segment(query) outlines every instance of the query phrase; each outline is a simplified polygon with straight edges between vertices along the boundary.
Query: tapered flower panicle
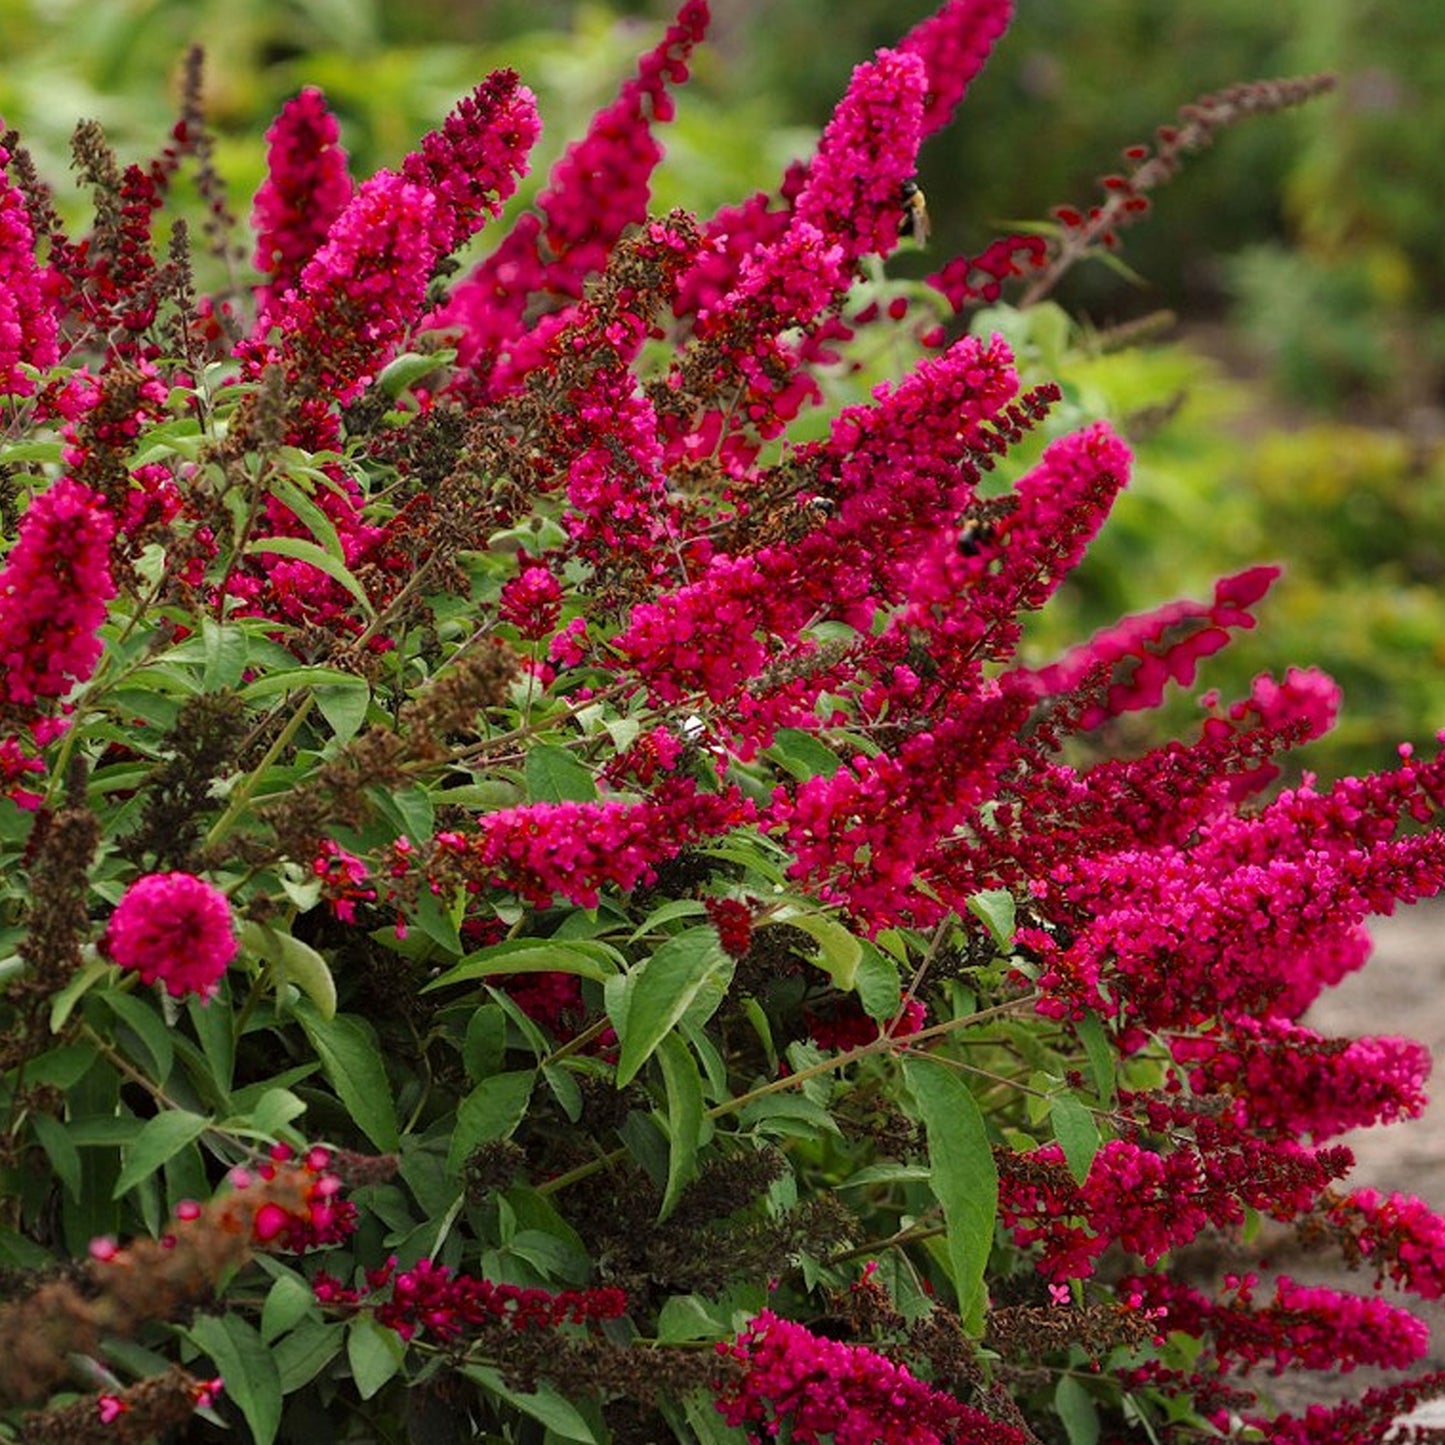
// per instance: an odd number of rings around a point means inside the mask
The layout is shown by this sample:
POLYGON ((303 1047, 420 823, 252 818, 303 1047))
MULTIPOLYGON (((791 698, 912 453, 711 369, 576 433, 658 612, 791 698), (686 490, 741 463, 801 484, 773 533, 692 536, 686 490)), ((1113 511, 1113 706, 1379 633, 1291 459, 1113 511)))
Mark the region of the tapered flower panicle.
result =
POLYGON ((873 62, 855 68, 847 93, 824 131, 806 183, 794 204, 794 224, 815 226, 831 243, 841 243, 850 261, 867 254, 889 255, 899 241, 902 185, 916 172, 918 147, 922 137, 922 115, 928 75, 922 59, 902 51, 881 50, 873 62))
POLYGON ((254 338, 241 351, 250 373, 258 376, 268 363, 282 366, 288 381, 310 393, 308 409, 326 411, 333 401, 343 404, 356 399, 390 357, 401 337, 417 321, 438 249, 433 234, 437 203, 431 192, 394 173, 382 171, 365 183, 331 226, 325 242, 302 270, 298 287, 286 295, 266 316, 276 341, 254 338))
MULTIPOLYGON (((731 396, 740 381, 743 393, 725 406, 707 406, 700 415, 678 415, 672 429, 673 451, 679 457, 707 454, 721 444, 720 455, 735 467, 745 466, 757 449, 751 438, 771 439, 822 393, 807 367, 817 358, 815 332, 855 279, 862 255, 890 253, 898 243, 902 185, 915 170, 925 86, 924 64, 915 57, 884 50, 872 64, 860 66, 826 130, 784 229, 737 257, 736 279, 729 290, 697 315, 696 338, 673 369, 671 389, 705 398, 731 396)), ((720 290, 729 273, 713 269, 712 282, 720 290)))
POLYGON ((494 812, 479 819, 475 831, 439 833, 430 878, 478 892, 485 888, 499 888, 542 908, 557 894, 580 906, 596 907, 603 886, 628 891, 655 878, 656 866, 690 846, 751 820, 755 810, 734 788, 723 794, 701 794, 690 780, 673 779, 659 785, 655 798, 638 804, 620 801, 539 803, 494 812))
POLYGON ((725 1382, 716 1403, 730 1425, 754 1427, 770 1438, 786 1428, 788 1438, 800 1445, 818 1445, 825 1437, 838 1445, 1015 1445, 1024 1445, 1026 1434, 950 1397, 914 1377, 908 1370, 871 1349, 822 1337, 767 1310, 757 1315, 734 1344, 717 1346, 720 1354, 741 1370, 737 1378, 725 1382))
MULTIPOLYGON (((798 539, 761 547, 748 556, 713 555, 698 580, 635 606, 618 645, 655 697, 672 701, 699 687, 715 702, 741 695, 782 647, 791 647, 809 619, 829 617, 867 628, 878 606, 897 600, 913 548, 951 521, 971 493, 958 468, 982 424, 996 417, 1018 390, 1008 347, 997 337, 987 342, 965 337, 943 357, 929 359, 897 388, 881 388, 873 404, 848 408, 838 417, 828 440, 798 449, 799 470, 817 476, 808 494, 784 502, 798 539), (815 496, 825 503, 810 515, 805 504, 815 496)), ((800 714, 809 704, 805 693, 791 702, 800 714)))
POLYGON ((115 593, 109 566, 109 547, 115 523, 93 493, 73 479, 62 478, 34 499, 24 516, 17 540, 0 572, 0 699, 11 715, 26 715, 44 702, 62 697, 75 683, 89 677, 103 649, 97 631, 106 616, 106 603, 115 593))
POLYGON ((1404 1309, 1383 1300, 1300 1284, 1283 1274, 1274 1281, 1273 1298, 1266 1302, 1256 1300, 1257 1275, 1226 1277, 1224 1298, 1214 1300, 1189 1286, 1160 1275, 1137 1275, 1120 1282, 1120 1294, 1137 1297, 1142 1308, 1158 1310, 1170 1329, 1202 1339, 1219 1369, 1249 1369, 1266 1364, 1276 1376, 1287 1368, 1352 1370, 1363 1365, 1400 1370, 1426 1355, 1430 1332, 1425 1322, 1404 1309))
POLYGON ((400 169, 407 180, 435 197, 435 205, 428 219, 431 238, 438 255, 449 255, 480 229, 487 217, 496 217, 529 168, 528 156, 541 130, 535 98, 513 70, 496 70, 468 96, 459 101, 440 128, 424 137, 420 148, 406 157, 400 169))
POLYGON ((948 124, 974 78, 981 71, 994 46, 1010 24, 1013 12, 1012 0, 948 0, 935 13, 919 22, 896 46, 899 51, 917 56, 924 63, 927 77, 927 97, 922 123, 924 135, 931 135, 948 124))
POLYGON ((1257 1132, 1325 1140, 1353 1129, 1393 1123, 1422 1114, 1427 1101, 1424 1088, 1432 1063, 1425 1045, 1402 1038, 1328 1039, 1289 1019, 1235 1017, 1218 1031, 1172 1040, 1173 1057, 1187 1068, 1190 1088, 1197 1095, 1215 1094, 1232 1098, 1237 1117, 1257 1132))
POLYGON ((95 1354, 104 1337, 130 1338, 151 1321, 170 1320, 212 1296, 217 1288, 258 1250, 301 1250, 340 1242, 354 1229, 355 1206, 339 1197, 340 1179, 328 1171, 329 1153, 318 1147, 294 1162, 290 1148, 275 1145, 272 1162, 230 1172, 229 1187, 208 1202, 180 1201, 164 1235, 121 1245, 108 1236, 92 1240, 88 1259, 73 1276, 53 1277, 30 1295, 0 1306, 0 1403, 39 1401, 61 1381, 77 1355, 95 1354))
POLYGON ((1107 698, 1085 709, 1078 720, 1081 727, 1090 728, 1130 711, 1158 707, 1169 682, 1192 685, 1199 662, 1229 644, 1228 628, 1254 628, 1256 620, 1250 611, 1280 572, 1276 567, 1257 567, 1217 582, 1212 605, 1177 600, 1149 613, 1121 620, 1034 674, 1042 693, 1059 693, 1077 688, 1091 677, 1108 679, 1107 698))
POLYGON ((539 130, 535 100, 512 71, 498 71, 456 106, 442 127, 426 136, 420 149, 404 159, 400 174, 382 171, 367 181, 331 223, 324 241, 302 268, 296 285, 264 314, 255 334, 239 350, 249 375, 259 376, 267 365, 281 365, 293 389, 300 389, 305 420, 298 434, 318 446, 335 441, 336 431, 328 408, 355 400, 390 357, 402 336, 422 318, 427 284, 437 261, 468 239, 490 215, 496 215, 527 168, 527 156, 539 130))
MULTIPOLYGON (((0 145, 0 396, 28 396, 34 384, 20 369, 21 362, 42 369, 57 361, 57 320, 46 294, 46 276, 35 255, 35 239, 23 195, 6 177, 6 165, 11 156, 0 145)), ((6 132, 0 119, 0 136, 6 132)))
POLYGON ((652 127, 672 119, 673 103, 669 88, 687 80, 690 52, 702 39, 710 18, 706 0, 686 0, 660 43, 640 60, 636 75, 623 86, 616 100, 593 116, 587 135, 566 147, 536 201, 536 213, 521 217, 491 256, 482 261, 452 293, 445 307, 433 319, 438 326, 462 328, 457 340, 459 366, 470 369, 467 391, 496 396, 513 386, 542 361, 545 330, 534 337, 523 316, 540 308, 562 308, 581 297, 585 280, 603 270, 626 227, 645 220, 651 175, 663 153, 652 127))
POLYGON ((268 176, 255 197, 251 218, 257 241, 252 264, 271 279, 261 292, 263 309, 299 282, 302 272, 353 195, 353 187, 336 117, 329 111, 321 92, 310 86, 287 102, 266 135, 268 176))

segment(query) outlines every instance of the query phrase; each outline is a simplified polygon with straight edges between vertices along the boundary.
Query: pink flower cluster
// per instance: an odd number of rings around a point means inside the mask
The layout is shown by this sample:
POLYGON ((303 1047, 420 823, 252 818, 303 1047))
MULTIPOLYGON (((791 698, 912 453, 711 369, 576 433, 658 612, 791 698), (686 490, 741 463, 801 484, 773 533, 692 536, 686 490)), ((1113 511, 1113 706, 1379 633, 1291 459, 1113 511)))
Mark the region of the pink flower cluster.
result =
MULTIPOLYGON (((235 1195, 244 1198, 250 1209, 250 1235, 252 1243, 262 1248, 302 1253, 310 1249, 325 1249, 343 1242, 354 1232, 358 1216, 355 1204, 340 1197, 342 1182, 330 1169, 331 1152, 319 1147, 311 1149, 298 1164, 288 1145, 273 1145, 269 1160, 249 1169, 236 1167, 227 1175, 235 1195)), ((200 1206, 190 1205, 191 1218, 200 1218, 200 1206)), ((177 1209, 177 1218, 187 1218, 184 1204, 177 1209)))
POLYGON ((925 64, 928 83, 922 130, 928 136, 946 126, 997 42, 1009 25, 1013 12, 1012 0, 948 0, 932 15, 925 17, 896 46, 900 52, 918 56, 925 64))
POLYGON ((1188 1066, 1190 1087, 1196 1095, 1224 1092, 1237 1100, 1241 1119, 1259 1133, 1311 1137, 1317 1142, 1350 1130, 1419 1116, 1428 1101, 1423 1088, 1431 1067, 1429 1050, 1417 1041, 1398 1038, 1327 1039, 1307 1027, 1276 1017, 1259 1020, 1236 1016, 1226 1032, 1172 1040, 1174 1059, 1188 1066))
MULTIPOLYGON (((28 397, 35 387, 20 368, 22 363, 41 369, 53 365, 58 358, 56 317, 47 293, 47 275, 36 261, 33 232, 23 195, 6 178, 5 168, 10 154, 0 145, 0 396, 28 397)), ((0 135, 6 131, 0 119, 0 135)))
POLYGON ((356 923, 356 905, 375 902, 378 896, 376 888, 370 884, 370 870, 364 861, 332 840, 324 839, 312 864, 312 873, 320 883, 322 897, 329 903, 336 918, 346 923, 356 923))
POLYGON ((161 982, 172 997, 195 996, 205 1001, 213 997, 237 949, 228 899, 207 881, 185 872, 172 872, 144 876, 129 888, 113 912, 105 940, 110 956, 120 967, 136 971, 145 984, 161 982))
POLYGON ((460 364, 471 373, 464 390, 496 396, 515 386, 541 362, 550 327, 528 328, 525 315, 541 306, 556 307, 565 320, 570 303, 582 297, 585 279, 601 270, 624 229, 646 217, 650 175, 663 153, 650 128, 673 118, 673 105, 668 87, 686 81, 690 51, 703 37, 710 17, 706 0, 685 0, 661 42, 640 60, 636 76, 624 84, 616 100, 593 117, 587 136, 567 147, 536 201, 536 213, 522 216, 494 252, 454 288, 435 324, 462 328, 458 343, 460 364))
POLYGON ((33 499, 20 524, 19 535, 0 572, 0 702, 12 717, 30 714, 43 702, 63 697, 73 684, 88 677, 100 657, 102 645, 97 632, 106 615, 106 603, 116 593, 109 567, 109 547, 115 524, 97 497, 79 482, 63 477, 33 499))
POLYGON ((718 1352, 742 1369, 741 1376, 723 1380, 715 1401, 730 1427, 747 1426, 752 1440, 772 1438, 786 1429, 788 1438, 796 1445, 899 1445, 1022 1445, 1028 1437, 1015 1427, 999 1422, 916 1379, 905 1367, 868 1348, 821 1337, 767 1310, 757 1315, 733 1344, 718 1344, 718 1352))
POLYGON ((1123 1297, 1136 1297, 1141 1307, 1165 1313, 1170 1331, 1180 1331, 1206 1341, 1220 1370, 1247 1369, 1266 1363, 1276 1375, 1288 1368, 1350 1371, 1363 1365, 1398 1370, 1425 1356, 1429 1345, 1429 1326, 1409 1311, 1378 1298, 1346 1294, 1329 1288, 1300 1285, 1285 1274, 1274 1280, 1274 1297, 1266 1304, 1256 1302, 1257 1275, 1226 1276, 1224 1297, 1212 1299, 1190 1286, 1163 1275, 1136 1275, 1121 1280, 1116 1288, 1123 1297))
MULTIPOLYGON (((1094 674, 1110 678, 1106 700, 1081 714, 1080 727, 1089 728, 1129 711, 1157 708, 1162 700, 1167 682, 1174 681, 1185 687, 1193 682, 1199 661, 1228 645, 1228 628, 1252 628, 1256 621, 1248 609, 1260 600, 1280 570, 1275 567, 1257 567, 1217 582, 1212 605, 1176 601, 1147 614, 1125 618, 1035 674, 1044 693, 1071 691, 1094 674)), ((1328 728, 1334 717, 1321 718, 1320 732, 1328 728)), ((1274 710, 1266 721, 1283 721, 1274 710)))
MULTIPOLYGON (((1206 1227, 1229 1228, 1243 1224, 1246 1206, 1285 1220, 1311 1208, 1353 1160, 1347 1151, 1313 1153, 1288 1140, 1267 1144, 1226 1123, 1204 1117, 1193 1121, 1199 1146, 1155 1151, 1125 1139, 1108 1140, 1098 1151, 1083 1185, 1076 1185, 1064 1169, 1062 1148, 1050 1143, 1021 1156, 1001 1172, 999 1216, 1020 1249, 1040 1246, 1037 1269, 1055 1282, 1090 1276, 1104 1250, 1114 1243, 1152 1265, 1169 1252, 1195 1239, 1206 1227)), ((1185 1117, 1160 1109, 1153 1117, 1154 1127, 1177 1126, 1185 1117)))
POLYGON ((1348 1251, 1370 1261, 1382 1279, 1388 1277, 1403 1289, 1429 1301, 1445 1297, 1445 1218, 1417 1197, 1395 1192, 1385 1195, 1366 1187, 1329 1199, 1319 1213, 1324 1226, 1344 1239, 1348 1251))
POLYGON ((735 788, 716 794, 699 792, 689 780, 673 780, 659 787, 653 799, 635 804, 621 801, 534 803, 483 815, 469 835, 449 830, 438 834, 430 872, 434 886, 460 881, 473 892, 499 887, 543 908, 559 894, 577 906, 596 907, 602 887, 611 885, 626 892, 655 877, 654 866, 703 838, 727 832, 753 817, 753 807, 735 788))
POLYGON ((280 332, 275 346, 256 338, 248 346, 249 371, 256 376, 269 364, 280 364, 293 382, 308 376, 326 403, 353 401, 373 378, 420 309, 438 250, 432 234, 437 205, 433 192, 392 172, 381 172, 366 182, 329 227, 325 241, 306 263, 295 289, 287 291, 262 319, 261 328, 280 332))
MULTIPOLYGON (((527 158, 541 131, 535 98, 512 70, 496 70, 453 108, 440 129, 426 134, 419 150, 405 157, 401 170, 406 180, 435 200, 425 222, 436 255, 450 255, 480 229, 487 216, 496 217, 528 169, 527 158)), ((422 309, 419 300, 410 313, 417 316, 422 309)))
POLYGON ((257 239, 252 265, 271 278, 269 286, 261 289, 260 299, 264 306, 298 284, 303 271, 353 196, 346 150, 339 144, 340 128, 319 90, 309 87, 287 102, 268 132, 267 177, 253 202, 252 225, 257 239))
POLYGON ((593 1325, 625 1315, 628 1297, 622 1290, 610 1287, 552 1292, 541 1288, 516 1286, 455 1272, 424 1257, 407 1270, 398 1270, 394 1255, 382 1268, 366 1271, 366 1290, 350 1289, 323 1271, 313 1281, 315 1296, 323 1304, 370 1311, 376 1320, 409 1341, 421 1335, 443 1344, 498 1327, 517 1332, 554 1330, 564 1325, 593 1325))
MULTIPOLYGON (((1383 1440, 1409 1439, 1399 1421, 1426 1400, 1439 1398, 1445 1391, 1445 1371, 1437 1370, 1421 1376, 1366 1391, 1359 1401, 1349 1401, 1334 1406, 1310 1405, 1302 1415, 1282 1413, 1270 1419, 1246 1415, 1243 1424, 1256 1428, 1274 1445, 1376 1445, 1383 1440)), ((1427 1433, 1408 1432, 1422 1443, 1429 1438, 1427 1433)), ((1230 1422, 1224 1417, 1215 1422, 1224 1429, 1230 1422)))

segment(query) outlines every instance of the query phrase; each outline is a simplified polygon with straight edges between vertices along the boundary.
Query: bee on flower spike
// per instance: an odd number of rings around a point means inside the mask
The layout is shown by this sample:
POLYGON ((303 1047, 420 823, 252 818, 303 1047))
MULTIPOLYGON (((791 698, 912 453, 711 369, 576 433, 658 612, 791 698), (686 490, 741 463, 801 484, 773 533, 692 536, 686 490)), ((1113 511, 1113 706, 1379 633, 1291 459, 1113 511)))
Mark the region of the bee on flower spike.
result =
POLYGON ((925 194, 916 182, 910 179, 904 182, 900 191, 900 206, 902 213, 899 224, 899 239, 910 237, 921 247, 927 245, 930 233, 930 223, 925 194))

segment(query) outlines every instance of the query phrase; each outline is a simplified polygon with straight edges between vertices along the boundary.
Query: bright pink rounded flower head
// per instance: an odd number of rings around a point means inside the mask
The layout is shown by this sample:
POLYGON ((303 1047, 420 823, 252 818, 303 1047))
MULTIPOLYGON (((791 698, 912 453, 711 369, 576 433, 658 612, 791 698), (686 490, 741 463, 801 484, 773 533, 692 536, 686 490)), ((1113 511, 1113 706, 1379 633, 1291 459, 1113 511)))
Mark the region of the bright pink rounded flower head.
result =
POLYGON ((222 892, 204 880, 185 872, 146 875, 131 886, 113 913, 107 937, 110 956, 121 967, 136 970, 144 983, 162 982, 173 997, 195 995, 205 1000, 213 996, 237 948, 228 900, 222 892))

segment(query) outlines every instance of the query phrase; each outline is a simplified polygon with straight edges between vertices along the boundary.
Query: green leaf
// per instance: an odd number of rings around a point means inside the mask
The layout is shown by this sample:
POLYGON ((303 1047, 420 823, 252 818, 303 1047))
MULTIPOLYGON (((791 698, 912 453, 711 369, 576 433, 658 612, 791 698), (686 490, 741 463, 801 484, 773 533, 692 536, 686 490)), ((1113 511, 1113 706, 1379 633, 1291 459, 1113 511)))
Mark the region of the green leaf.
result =
POLYGON ((262 1308, 259 1336, 268 1345, 278 1337, 295 1327, 316 1308, 316 1300, 313 1290, 301 1277, 288 1272, 275 1279, 262 1308))
POLYGON ((464 947, 459 932, 460 910, 449 906, 447 900, 428 889, 422 889, 416 900, 413 918, 423 936, 439 946, 447 956, 455 956, 463 952, 464 947))
POLYGON ((30 1122, 37 1140, 45 1151, 53 1170, 73 1200, 79 1203, 82 1187, 82 1164, 79 1152, 64 1125, 52 1116, 38 1111, 30 1114, 30 1122))
POLYGON ((325 959, 307 944, 262 922, 247 920, 241 924, 241 940, 244 947, 270 963, 281 981, 292 984, 310 999, 323 1019, 329 1020, 335 1016, 337 1001, 335 982, 325 959))
POLYGON ((499 1072, 505 1051, 506 1035, 506 1016, 497 1004, 487 1003, 473 1012, 468 1023, 462 1046, 463 1063, 469 1078, 474 1082, 478 1082, 499 1072))
POLYGON ((1016 910, 1014 897, 1006 890, 994 889, 981 892, 968 899, 968 908, 984 925, 996 946, 1001 950, 1007 950, 1011 944, 1016 928, 1016 910))
POLYGON ((358 1394, 363 1401, 373 1396, 400 1370, 406 1351, 406 1344, 395 1331, 377 1322, 372 1316, 363 1314, 350 1322, 347 1340, 347 1355, 358 1394))
POLYGON ((293 695, 307 688, 330 684, 341 686, 354 686, 361 681, 356 675, 339 669, 317 665, 301 667, 281 668, 264 674, 240 688, 240 695, 246 702, 255 702, 279 694, 293 695))
POLYGON ((349 742, 359 730, 365 719, 370 703, 370 688, 362 678, 351 678, 344 683, 319 683, 314 690, 317 704, 339 743, 349 742))
POLYGON ((705 904, 699 899, 684 898, 670 900, 660 905, 648 914, 641 925, 629 936, 629 943, 635 942, 650 933, 659 930, 663 924, 682 917, 694 917, 702 915, 706 912, 705 904))
POLYGON ((845 1178, 837 1185, 839 1189, 862 1186, 882 1182, 914 1182, 926 1180, 930 1177, 929 1167, 922 1165, 912 1165, 889 1162, 866 1166, 845 1178))
POLYGON ((44 1084, 67 1091, 81 1080, 98 1058, 94 1047, 87 1043, 62 1045, 47 1051, 27 1065, 25 1078, 26 1084, 44 1084))
POLYGON ((1059 1379, 1055 1392, 1054 1405, 1067 1434, 1070 1445, 1096 1445, 1100 1438, 1101 1426, 1095 1402, 1083 1385, 1074 1376, 1065 1374, 1059 1379))
POLYGON ((1087 1178, 1094 1158, 1101 1144, 1100 1132, 1092 1112, 1072 1094, 1063 1093, 1052 1097, 1050 1101, 1050 1115, 1056 1139, 1062 1148, 1070 1172, 1076 1183, 1082 1185, 1087 1178))
POLYGON ((288 1089, 275 1087, 266 1090, 260 1097, 251 1111, 249 1120, 250 1128, 258 1134, 271 1139, 276 1138, 285 1125, 306 1112, 307 1104, 288 1089))
POLYGON ((462 1366, 460 1373, 515 1409, 540 1423, 552 1432, 566 1440, 580 1442, 584 1445, 598 1445, 596 1435, 575 1407, 550 1387, 544 1386, 531 1393, 516 1392, 505 1386, 499 1373, 490 1367, 475 1364, 462 1366))
POLYGON ((776 1071, 778 1059, 777 1051, 771 1028, 771 1023, 765 1010, 756 998, 749 996, 743 1000, 744 1011, 766 1053, 769 1077, 776 1071))
POLYGON ((669 1158, 666 1188, 658 1216, 659 1221, 665 1220, 676 1206, 683 1190, 698 1174, 697 1155, 703 1112, 702 1082, 696 1063, 690 1050, 676 1033, 668 1033, 661 1041, 658 1051, 666 1096, 669 1143, 669 1158))
POLYGON ((856 980, 856 989, 860 1003, 869 1017, 880 1023, 887 1023, 897 1016, 902 1002, 901 980, 897 964, 870 943, 861 941, 861 954, 856 980))
POLYGON ((933 1193, 942 1207, 947 1230, 946 1246, 961 1315, 973 1334, 981 1333, 984 1298, 984 1274, 992 1247, 998 1197, 998 1173, 982 1115, 969 1087, 943 1064, 929 1059, 907 1059, 903 1065, 905 1080, 925 1127, 933 1193))
POLYGON ((275 497, 292 511, 326 553, 338 562, 344 563, 344 551, 334 524, 321 506, 298 484, 284 475, 274 474, 268 479, 268 486, 275 497))
POLYGON ((342 1349, 345 1337, 345 1325, 339 1321, 307 1321, 276 1343, 272 1351, 283 1392, 289 1394, 309 1383, 342 1349))
POLYGON ((802 781, 815 776, 832 777, 842 766, 841 759, 812 734, 791 728, 777 730, 772 746, 765 751, 765 755, 775 760, 789 773, 802 781))
POLYGON ((1074 1027, 1084 1048, 1092 1078, 1100 1101, 1108 1108, 1112 1108, 1116 1100, 1116 1074, 1115 1053, 1102 1020, 1096 1013, 1089 1012, 1075 1022, 1074 1027))
POLYGON ((305 539, 285 537, 265 537, 252 540, 245 548, 246 554, 267 553, 283 556, 308 563, 336 581, 356 599, 368 620, 374 617, 374 610, 362 586, 342 562, 316 543, 305 539))
POLYGON ((667 940, 645 962, 628 975, 622 988, 608 990, 608 1011, 621 1043, 616 1079, 618 1089, 629 1084, 671 1028, 679 1022, 718 966, 729 963, 712 928, 694 928, 667 940))
POLYGON ((678 1343, 699 1339, 717 1339, 728 1332, 708 1309, 706 1304, 695 1295, 671 1296, 664 1303, 658 1314, 655 1337, 660 1344, 678 1343))
POLYGON ((740 1127, 762 1134, 785 1138, 818 1138, 830 1133, 838 1136, 841 1132, 828 1108, 812 1099, 794 1094, 776 1093, 756 1098, 737 1113, 740 1127))
POLYGON ((238 1407, 250 1428, 255 1445, 272 1445, 279 1427, 282 1409, 282 1385, 278 1364, 254 1327, 239 1314, 229 1313, 222 1316, 199 1316, 184 1333, 211 1358, 225 1385, 225 1393, 238 1407))
POLYGON ((712 1397, 704 1393, 694 1392, 684 1398, 683 1405, 687 1423, 691 1427, 699 1445, 747 1445, 754 1438, 741 1428, 728 1425, 712 1397))
POLYGON ((210 617, 202 617, 202 635, 205 652, 205 666, 202 681, 203 690, 210 692, 232 689, 238 685, 245 671, 248 652, 248 637, 244 630, 237 626, 218 623, 210 617))
POLYGON ((198 1138, 211 1124, 207 1118, 181 1110, 169 1110, 148 1119, 126 1151, 124 1165, 112 1191, 112 1198, 118 1199, 156 1171, 169 1159, 198 1138))
POLYGON ((35 462, 60 464, 63 462, 65 449, 60 441, 27 441, 8 444, 0 449, 0 461, 7 463, 35 462))
POLYGON ((814 913, 801 913, 787 918, 788 923, 810 935, 819 944, 820 952, 816 964, 829 974, 838 989, 847 992, 854 990, 863 953, 861 941, 845 927, 833 919, 814 913))
POLYGON ((455 966, 424 986, 422 993, 497 974, 543 972, 562 972, 602 981, 616 974, 617 966, 611 959, 611 952, 585 943, 559 943, 549 939, 513 940, 485 948, 464 958, 455 966))
POLYGON ((417 381, 447 365, 457 354, 455 350, 443 348, 433 352, 423 353, 407 352, 399 355, 384 367, 377 379, 377 384, 387 396, 394 399, 417 381))
POLYGON ((55 1259, 48 1250, 12 1230, 0 1227, 0 1264, 13 1268, 37 1270, 54 1267, 55 1259))
POLYGON ((447 1171, 450 1176, 459 1175, 469 1154, 480 1144, 509 1137, 523 1118, 535 1084, 536 1071, 522 1070, 493 1075, 480 1083, 460 1103, 447 1157, 447 1171))
POLYGON ((164 1085, 169 1077, 174 1061, 174 1048, 166 1023, 147 999, 128 994, 111 991, 100 996, 120 1021, 136 1034, 151 1058, 136 1061, 151 1064, 155 1084, 164 1085))
POLYGON ((185 1147, 164 1164, 162 1171, 163 1197, 170 1201, 197 1200, 207 1197, 213 1190, 202 1151, 197 1143, 185 1147))
POLYGON ((525 777, 529 799, 535 802, 592 801, 598 797, 592 772, 570 752, 556 745, 544 744, 532 747, 526 756, 525 777))
POLYGON ((580 1120, 584 1107, 584 1101, 576 1076, 566 1067, 548 1065, 543 1067, 542 1073, 554 1097, 571 1123, 575 1124, 580 1120))
POLYGON ((49 1022, 51 1033, 58 1033, 67 1021, 76 1004, 87 991, 110 973, 110 965, 103 960, 95 959, 74 975, 64 988, 52 997, 49 1022))
POLYGON ((388 800, 402 824, 403 831, 413 843, 424 844, 432 838, 435 827, 435 814, 432 799, 425 789, 415 784, 398 789, 390 794, 388 800))
POLYGON ((229 984, 223 981, 221 996, 208 1005, 198 1000, 188 1001, 187 1011, 215 1087, 222 1098, 229 1097, 234 1073, 235 1039, 232 1030, 232 1013, 224 1004, 229 984))
POLYGON ((341 1014, 327 1020, 307 1001, 301 1001, 295 1013, 321 1063, 324 1073, 359 1129, 383 1153, 395 1152, 399 1146, 399 1133, 391 1087, 373 1035, 355 1016, 341 1014))

